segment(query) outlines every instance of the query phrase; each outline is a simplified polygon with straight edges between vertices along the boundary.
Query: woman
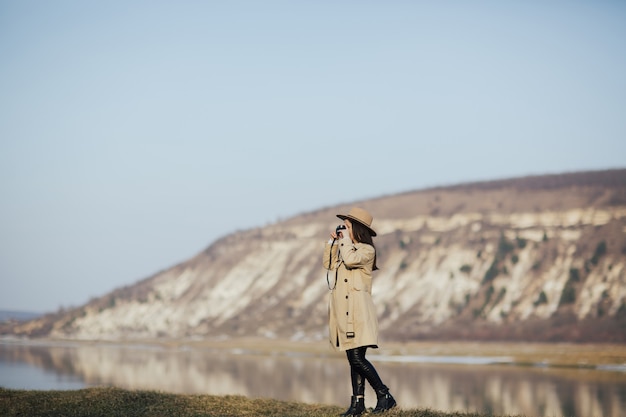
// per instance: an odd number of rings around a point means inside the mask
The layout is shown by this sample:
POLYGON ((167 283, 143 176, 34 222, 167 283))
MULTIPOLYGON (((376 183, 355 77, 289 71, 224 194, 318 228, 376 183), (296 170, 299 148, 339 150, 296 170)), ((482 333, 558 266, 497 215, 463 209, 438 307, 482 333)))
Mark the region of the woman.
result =
POLYGON ((341 416, 359 416, 365 411, 364 398, 366 379, 377 394, 377 404, 372 413, 381 413, 394 407, 396 402, 372 365, 365 357, 367 347, 378 348, 378 323, 371 295, 372 283, 372 271, 376 270, 376 252, 372 238, 377 235, 371 227, 373 218, 366 210, 355 207, 346 215, 340 214, 336 216, 344 221, 345 229, 337 228, 336 232, 331 232, 331 238, 326 245, 323 259, 324 267, 330 272, 329 285, 331 292, 329 307, 329 335, 331 345, 337 350, 346 352, 350 367, 353 393, 350 408, 341 416))

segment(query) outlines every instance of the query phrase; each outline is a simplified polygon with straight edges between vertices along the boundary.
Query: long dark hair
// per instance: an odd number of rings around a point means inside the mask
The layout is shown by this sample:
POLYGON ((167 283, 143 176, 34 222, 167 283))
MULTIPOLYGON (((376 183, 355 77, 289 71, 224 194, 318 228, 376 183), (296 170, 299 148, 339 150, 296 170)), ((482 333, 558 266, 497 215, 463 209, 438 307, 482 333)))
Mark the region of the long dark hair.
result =
MULTIPOLYGON (((359 222, 351 219, 352 229, 352 233, 355 240, 359 243, 363 243, 368 244, 375 248, 375 246, 373 242, 373 238, 368 228, 359 222)), ((373 270, 378 270, 376 263, 376 249, 375 252, 373 267, 373 270)))

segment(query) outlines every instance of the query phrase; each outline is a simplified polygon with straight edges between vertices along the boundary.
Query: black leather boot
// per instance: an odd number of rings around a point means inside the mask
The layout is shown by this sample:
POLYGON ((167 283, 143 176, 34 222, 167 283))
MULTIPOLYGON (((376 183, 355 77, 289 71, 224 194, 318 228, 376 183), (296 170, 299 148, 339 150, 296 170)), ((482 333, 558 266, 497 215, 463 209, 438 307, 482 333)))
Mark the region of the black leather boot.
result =
POLYGON ((365 410, 364 397, 360 396, 351 396, 351 404, 349 408, 343 414, 339 415, 343 417, 360 416, 365 410))
POLYGON ((377 414, 383 413, 395 407, 397 404, 394 398, 389 392, 388 388, 377 392, 377 404, 372 413, 377 414))

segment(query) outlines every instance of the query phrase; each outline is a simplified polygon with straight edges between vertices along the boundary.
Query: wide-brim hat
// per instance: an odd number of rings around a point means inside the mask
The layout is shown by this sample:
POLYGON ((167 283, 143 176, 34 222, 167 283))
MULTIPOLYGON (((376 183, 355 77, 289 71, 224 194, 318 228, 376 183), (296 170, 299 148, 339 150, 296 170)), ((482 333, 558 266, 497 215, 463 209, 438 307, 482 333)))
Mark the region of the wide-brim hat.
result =
POLYGON ((376 232, 374 230, 371 226, 373 219, 372 215, 364 209, 356 207, 352 207, 348 214, 337 214, 337 217, 343 220, 348 219, 356 221, 366 227, 370 232, 371 236, 376 236, 376 232))

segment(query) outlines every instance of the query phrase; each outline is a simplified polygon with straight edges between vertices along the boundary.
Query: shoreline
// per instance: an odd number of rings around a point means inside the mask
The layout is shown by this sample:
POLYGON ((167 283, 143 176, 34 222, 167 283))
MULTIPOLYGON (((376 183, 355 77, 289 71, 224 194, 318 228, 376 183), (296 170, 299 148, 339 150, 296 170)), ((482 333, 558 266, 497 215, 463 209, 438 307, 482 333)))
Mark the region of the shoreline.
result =
MULTIPOLYGON (((545 368, 560 368, 583 369, 626 373, 626 345, 614 344, 537 343, 523 342, 476 342, 458 341, 452 342, 414 341, 412 342, 382 342, 380 348, 370 350, 368 354, 371 359, 384 362, 464 365, 472 366, 499 365, 545 368)), ((148 339, 102 340, 53 339, 50 338, 34 339, 8 337, 0 337, 0 344, 12 345, 61 347, 104 346, 142 349, 185 350, 211 350, 224 351, 234 354, 289 355, 301 355, 344 358, 344 353, 334 351, 326 341, 292 341, 284 339, 240 338, 216 340, 206 339, 148 339)))

